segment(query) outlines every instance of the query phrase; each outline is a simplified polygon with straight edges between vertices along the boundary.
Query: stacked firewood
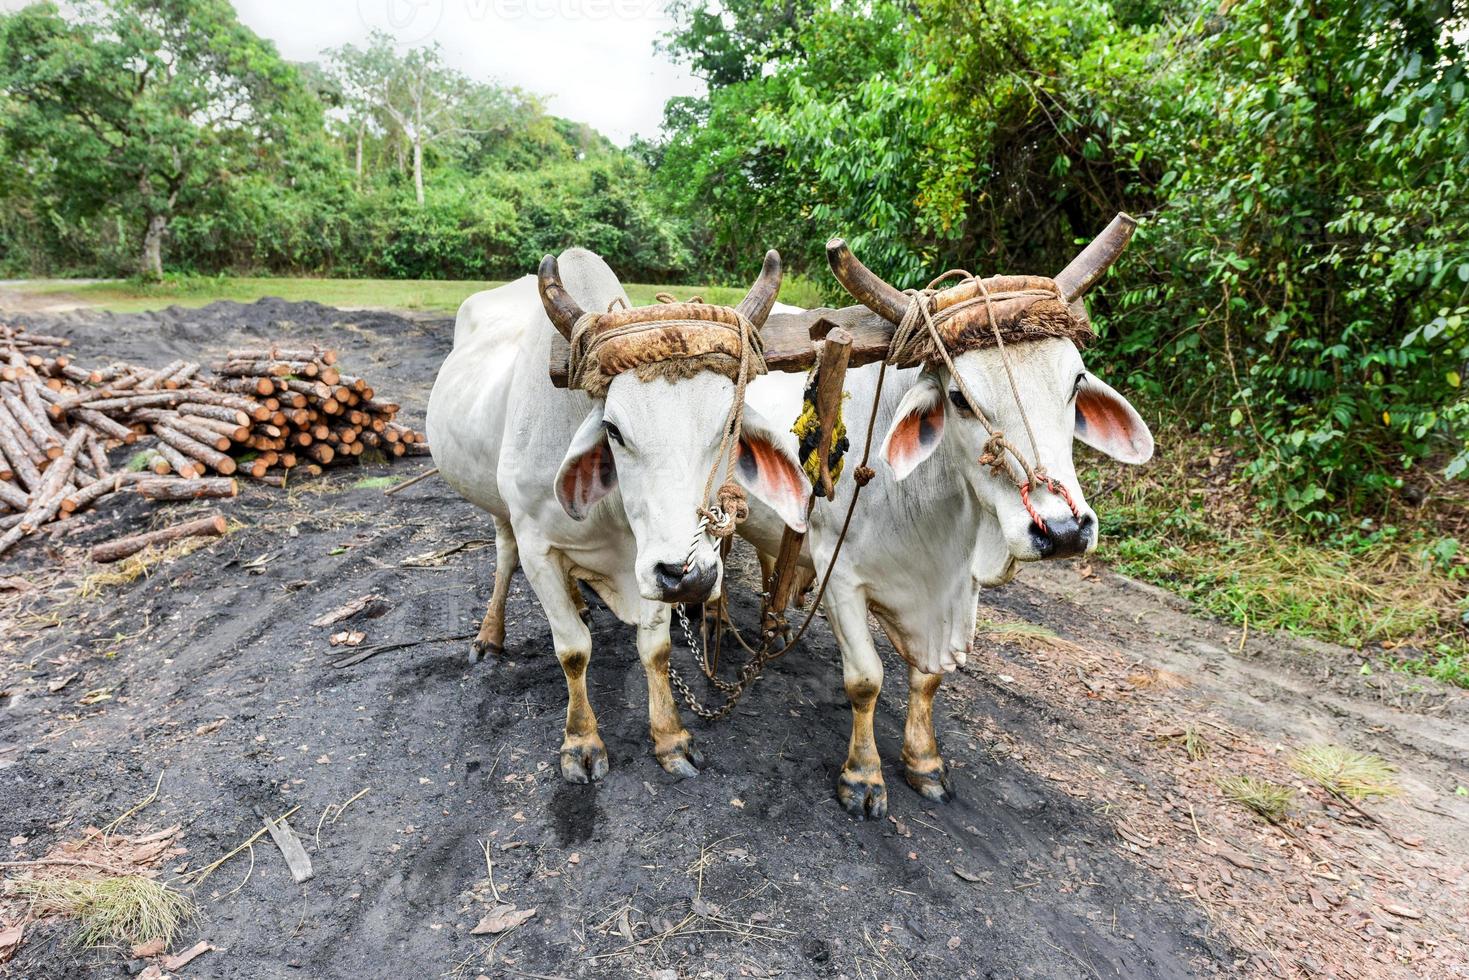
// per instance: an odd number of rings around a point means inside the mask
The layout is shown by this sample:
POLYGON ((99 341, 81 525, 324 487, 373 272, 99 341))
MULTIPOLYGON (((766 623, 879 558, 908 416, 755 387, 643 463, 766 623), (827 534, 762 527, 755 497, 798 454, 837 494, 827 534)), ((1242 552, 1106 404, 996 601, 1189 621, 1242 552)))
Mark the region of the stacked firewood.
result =
POLYGON ((340 373, 335 352, 317 346, 234 350, 206 376, 198 363, 179 360, 155 369, 119 363, 95 371, 76 367, 66 355, 48 352, 68 346, 67 340, 0 326, 0 532, 0 553, 41 525, 65 517, 126 486, 153 500, 175 500, 230 496, 238 492, 233 476, 246 476, 281 487, 296 474, 318 475, 323 467, 378 449, 390 456, 427 454, 425 437, 393 420, 400 406, 379 400, 365 380, 340 373), (151 437, 127 472, 114 473, 108 464, 107 448, 151 437))

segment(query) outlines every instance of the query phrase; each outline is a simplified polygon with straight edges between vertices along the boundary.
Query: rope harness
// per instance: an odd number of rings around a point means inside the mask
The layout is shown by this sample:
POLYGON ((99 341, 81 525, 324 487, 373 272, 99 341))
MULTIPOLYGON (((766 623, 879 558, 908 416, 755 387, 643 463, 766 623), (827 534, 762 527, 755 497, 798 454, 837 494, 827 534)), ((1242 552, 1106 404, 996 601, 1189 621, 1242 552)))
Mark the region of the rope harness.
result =
MULTIPOLYGON (((732 403, 721 434, 720 445, 707 478, 697 511, 700 520, 684 564, 686 571, 706 535, 717 540, 730 537, 749 514, 745 490, 732 479, 739 455, 745 394, 750 378, 767 372, 759 330, 736 308, 710 306, 697 296, 687 302, 694 307, 708 307, 711 318, 652 318, 600 329, 605 316, 613 313, 616 305, 629 309, 620 297, 613 300, 604 313, 586 312, 575 322, 570 335, 569 385, 604 397, 612 374, 631 369, 656 371, 672 362, 693 361, 695 370, 707 369, 733 375, 734 387, 732 403), (636 348, 609 366, 603 356, 610 344, 636 348), (713 335, 712 342, 690 347, 685 337, 699 336, 708 341, 708 331, 722 331, 726 336, 713 335), (726 465, 726 481, 715 490, 714 483, 726 465), (643 347, 624 342, 645 339, 643 347)), ((654 298, 667 305, 675 304, 672 296, 662 292, 654 298)))
POLYGON ((906 290, 911 299, 889 347, 888 361, 900 363, 926 362, 937 356, 948 369, 951 378, 988 436, 978 460, 980 466, 989 466, 993 475, 1005 475, 1016 486, 1023 505, 1034 523, 1044 533, 1049 533, 1046 523, 1030 501, 1031 494, 1039 485, 1062 498, 1079 522, 1079 511, 1065 486, 1048 475, 1040 464, 1039 449, 994 310, 994 301, 1024 296, 1053 297, 1065 304, 1058 290, 1029 289, 992 294, 983 280, 964 270, 949 270, 931 281, 924 290, 906 290), (945 322, 965 317, 976 304, 984 304, 988 326, 998 351, 1035 460, 1033 465, 986 416, 953 361, 940 329, 945 322), (938 283, 955 276, 976 284, 980 295, 953 304, 935 314, 933 310, 938 283), (1006 454, 1014 460, 1024 475, 1024 481, 1017 477, 1006 454))

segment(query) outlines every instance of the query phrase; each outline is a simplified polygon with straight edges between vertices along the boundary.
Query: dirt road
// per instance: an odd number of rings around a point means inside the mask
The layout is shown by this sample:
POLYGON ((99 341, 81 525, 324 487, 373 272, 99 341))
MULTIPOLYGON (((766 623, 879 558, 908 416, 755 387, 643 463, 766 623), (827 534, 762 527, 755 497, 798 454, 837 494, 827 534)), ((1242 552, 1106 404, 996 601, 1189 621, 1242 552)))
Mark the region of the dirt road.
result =
MULTIPOLYGON (((260 828, 253 809, 287 811, 313 862, 316 877, 297 886, 268 838, 215 873, 194 893, 202 908, 180 945, 206 938, 218 948, 178 972, 183 977, 914 977, 1469 976, 1465 926, 1469 766, 1464 693, 1360 669, 1350 655, 1221 627, 1101 566, 1037 566, 983 599, 981 653, 941 691, 935 721, 959 798, 936 807, 907 790, 896 762, 906 690, 892 651, 877 722, 893 816, 857 824, 833 800, 849 722, 833 640, 822 622, 759 682, 727 724, 689 723, 710 764, 698 778, 680 782, 663 773, 647 748, 645 687, 631 632, 595 603, 590 688, 613 767, 598 786, 566 786, 556 766, 565 690, 544 617, 521 577, 511 591, 505 656, 473 666, 466 655, 494 570, 489 522, 434 478, 389 498, 363 478, 417 474, 426 462, 340 470, 285 492, 252 485, 227 511, 246 527, 137 581, 84 597, 85 545, 115 533, 120 521, 175 521, 193 505, 120 504, 47 551, 30 544, 7 557, 0 600, 0 838, 22 859, 130 809, 162 779, 158 798, 131 819, 145 828, 182 823, 189 868, 215 861, 260 828), (1303 781, 1286 764, 1299 747, 1330 742, 1381 754, 1400 767, 1398 797, 1352 806, 1303 781), (1220 796, 1218 778, 1251 774, 1297 787, 1291 818, 1272 826, 1220 796), (381 615, 349 624, 367 635, 359 648, 333 647, 312 620, 369 593, 384 597, 381 615), (471 935, 495 897, 536 914, 505 932, 471 935), (339 669, 344 654, 411 642, 339 669)), ((125 316, 16 314, 12 319, 73 337, 79 363, 219 353, 241 339, 296 338, 325 342, 418 421, 451 324, 269 301, 125 316)), ((19 977, 123 976, 126 951, 73 949, 57 923, 33 925, 9 969, 19 977)))

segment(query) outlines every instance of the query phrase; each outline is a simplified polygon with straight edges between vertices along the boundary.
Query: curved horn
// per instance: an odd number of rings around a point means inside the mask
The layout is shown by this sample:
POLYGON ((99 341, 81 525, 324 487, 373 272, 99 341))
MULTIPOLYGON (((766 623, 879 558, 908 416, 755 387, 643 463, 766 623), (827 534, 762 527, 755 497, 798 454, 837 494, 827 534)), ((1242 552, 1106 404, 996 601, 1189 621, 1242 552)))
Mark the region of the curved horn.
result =
POLYGON ((851 295, 866 307, 894 324, 901 322, 909 306, 909 297, 874 274, 853 255, 843 238, 832 238, 826 247, 829 264, 836 278, 851 295))
POLYGON ((546 313, 559 333, 569 341, 574 325, 584 312, 571 297, 562 284, 557 259, 552 255, 548 254, 543 257, 538 270, 538 290, 546 313))
POLYGON ((1137 221, 1127 214, 1119 212, 1104 230, 1076 256, 1060 274, 1055 277, 1055 281, 1067 303, 1072 303, 1090 291, 1126 248, 1132 237, 1137 226, 1137 221))
POLYGON ((782 278, 782 264, 778 251, 771 249, 765 255, 760 275, 737 307, 739 313, 746 317, 757 330, 763 326, 777 297, 782 278))

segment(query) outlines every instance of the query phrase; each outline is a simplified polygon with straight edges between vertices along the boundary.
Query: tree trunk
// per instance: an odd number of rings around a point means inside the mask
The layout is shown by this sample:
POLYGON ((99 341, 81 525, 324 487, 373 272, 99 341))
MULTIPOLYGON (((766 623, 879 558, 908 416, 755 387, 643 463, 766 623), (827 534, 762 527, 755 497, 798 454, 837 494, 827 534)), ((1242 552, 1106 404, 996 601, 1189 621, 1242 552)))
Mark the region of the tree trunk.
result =
POLYGON ((154 214, 149 217, 144 239, 140 267, 140 275, 145 279, 156 281, 162 279, 163 273, 161 258, 162 240, 167 227, 167 216, 160 214, 154 214))
POLYGON ((364 135, 365 121, 359 121, 356 139, 355 168, 355 173, 357 187, 360 191, 363 173, 364 135))
POLYGON ((413 163, 415 190, 417 203, 420 207, 424 205, 425 201, 423 177, 423 156, 421 140, 415 132, 413 143, 413 163))

